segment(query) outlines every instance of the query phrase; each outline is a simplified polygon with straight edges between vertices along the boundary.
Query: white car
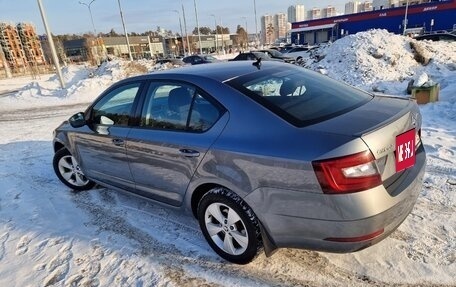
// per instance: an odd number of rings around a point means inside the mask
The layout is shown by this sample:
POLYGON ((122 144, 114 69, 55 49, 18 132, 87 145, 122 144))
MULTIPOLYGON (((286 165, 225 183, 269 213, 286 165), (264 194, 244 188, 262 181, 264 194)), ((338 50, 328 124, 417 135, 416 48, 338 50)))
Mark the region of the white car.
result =
POLYGON ((311 57, 310 56, 310 51, 318 47, 316 46, 297 46, 283 54, 287 56, 293 57, 295 58, 295 62, 300 63, 303 59, 311 57))

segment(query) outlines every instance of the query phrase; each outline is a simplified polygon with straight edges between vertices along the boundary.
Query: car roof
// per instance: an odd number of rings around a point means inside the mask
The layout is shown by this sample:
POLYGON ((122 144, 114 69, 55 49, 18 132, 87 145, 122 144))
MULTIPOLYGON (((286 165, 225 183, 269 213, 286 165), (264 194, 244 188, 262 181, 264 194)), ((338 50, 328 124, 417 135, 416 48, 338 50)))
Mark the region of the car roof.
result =
MULTIPOLYGON (((181 67, 168 70, 158 71, 145 75, 134 77, 137 78, 152 78, 156 75, 191 75, 214 79, 215 80, 221 82, 240 76, 256 72, 259 70, 256 66, 252 64, 256 61, 250 61, 238 61, 214 63, 206 65, 198 65, 181 67)), ((270 69, 283 67, 284 69, 289 68, 289 64, 285 64, 280 62, 266 61, 262 61, 261 64, 260 70, 270 69)))

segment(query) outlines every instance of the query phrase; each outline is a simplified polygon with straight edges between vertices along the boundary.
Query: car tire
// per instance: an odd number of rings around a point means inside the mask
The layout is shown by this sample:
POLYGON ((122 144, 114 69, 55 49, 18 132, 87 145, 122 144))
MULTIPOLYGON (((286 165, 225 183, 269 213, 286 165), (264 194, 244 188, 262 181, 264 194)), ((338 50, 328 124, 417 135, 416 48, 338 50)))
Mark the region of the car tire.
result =
POLYGON ((56 174, 60 181, 66 185, 74 190, 82 191, 91 189, 95 184, 94 182, 87 179, 81 170, 76 160, 66 148, 62 148, 55 153, 53 160, 53 167, 56 174))
POLYGON ((204 195, 199 202, 197 215, 201 229, 208 243, 217 254, 228 261, 238 264, 246 264, 252 261, 260 252, 263 246, 261 236, 259 222, 256 216, 250 207, 235 193, 225 188, 218 187, 211 190, 204 195))

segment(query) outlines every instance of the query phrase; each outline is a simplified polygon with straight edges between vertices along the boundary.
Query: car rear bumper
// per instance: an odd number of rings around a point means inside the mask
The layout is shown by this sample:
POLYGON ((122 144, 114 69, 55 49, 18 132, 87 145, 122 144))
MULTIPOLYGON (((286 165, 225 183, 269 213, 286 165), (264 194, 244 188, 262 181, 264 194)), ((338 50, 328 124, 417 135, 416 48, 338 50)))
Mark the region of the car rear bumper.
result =
POLYGON ((412 210, 421 190, 426 158, 423 146, 416 158, 415 166, 405 174, 401 184, 397 184, 395 188, 400 190, 395 192, 396 196, 391 196, 385 188, 381 186, 365 191, 346 195, 330 195, 305 192, 264 188, 256 190, 247 196, 245 200, 252 208, 260 220, 264 230, 275 247, 299 248, 331 252, 353 252, 370 246, 384 239, 400 225, 412 210))

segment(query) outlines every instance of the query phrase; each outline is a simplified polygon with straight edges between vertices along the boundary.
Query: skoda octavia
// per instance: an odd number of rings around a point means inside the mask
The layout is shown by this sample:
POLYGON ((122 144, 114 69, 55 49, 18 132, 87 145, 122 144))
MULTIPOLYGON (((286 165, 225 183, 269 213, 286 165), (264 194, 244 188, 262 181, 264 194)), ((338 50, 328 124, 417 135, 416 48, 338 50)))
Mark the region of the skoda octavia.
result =
POLYGON ((63 183, 75 190, 88 190, 96 184, 137 194, 146 199, 160 202, 195 216, 208 243, 222 258, 235 263, 244 264, 252 261, 263 249, 269 257, 277 248, 299 248, 331 252, 353 252, 369 246, 385 238, 398 227, 411 211, 420 192, 425 165, 425 153, 421 138, 421 117, 417 104, 409 99, 373 95, 297 66, 275 62, 253 62, 241 61, 179 68, 125 79, 113 85, 100 95, 86 111, 75 114, 55 130, 53 143, 55 152, 53 163, 56 174, 63 183))

